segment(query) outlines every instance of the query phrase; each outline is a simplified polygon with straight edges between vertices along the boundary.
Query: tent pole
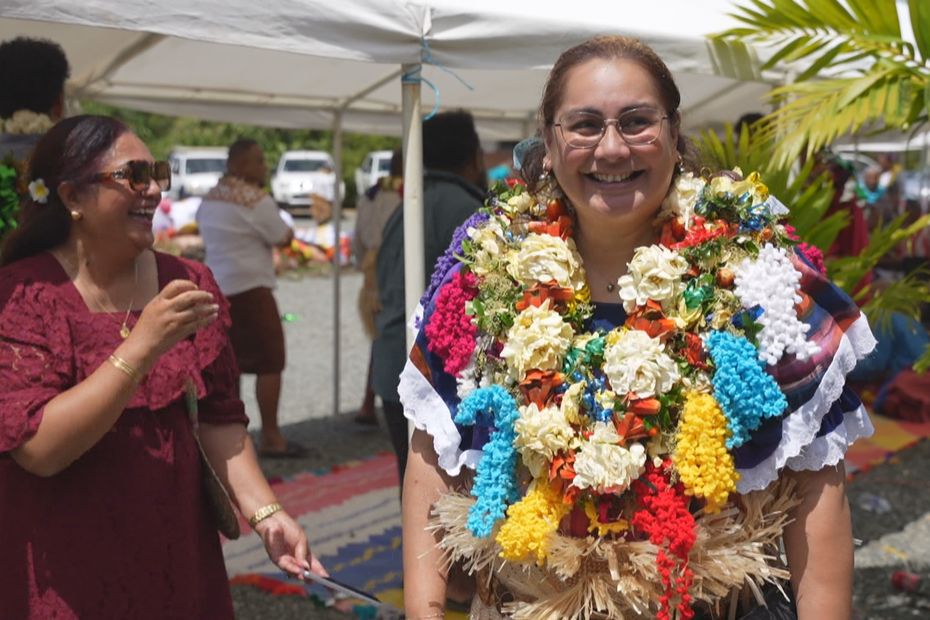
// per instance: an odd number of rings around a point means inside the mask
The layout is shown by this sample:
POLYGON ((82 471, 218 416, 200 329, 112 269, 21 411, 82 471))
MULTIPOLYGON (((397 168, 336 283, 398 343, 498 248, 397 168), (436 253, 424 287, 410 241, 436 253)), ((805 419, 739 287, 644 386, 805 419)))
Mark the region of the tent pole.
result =
MULTIPOLYGON (((404 194, 403 205, 404 212, 405 310, 408 318, 413 315, 425 285, 424 254, 424 232, 422 199, 423 183, 422 150, 422 125, 419 76, 422 64, 403 64, 402 91, 403 121, 404 194)), ((412 335, 408 329, 406 343, 408 352, 412 347, 412 335)))
MULTIPOLYGON (((420 75, 422 64, 403 64, 402 87, 403 150, 404 167, 403 207, 405 284, 405 302, 406 318, 410 318, 416 310, 420 295, 425 285, 424 254, 424 229, 422 196, 423 184, 421 93, 420 75)), ((406 352, 411 351, 414 337, 409 327, 406 331, 406 352)), ((412 421, 408 421, 408 436, 412 434, 414 427, 412 421)))
POLYGON ((333 213, 334 222, 335 250, 333 258, 333 335, 334 342, 333 349, 333 415, 338 415, 340 411, 340 335, 341 281, 340 276, 342 253, 341 242, 342 197, 341 193, 343 137, 342 129, 343 117, 343 109, 338 109, 334 114, 334 119, 332 132, 333 138, 333 154, 335 173, 333 213))

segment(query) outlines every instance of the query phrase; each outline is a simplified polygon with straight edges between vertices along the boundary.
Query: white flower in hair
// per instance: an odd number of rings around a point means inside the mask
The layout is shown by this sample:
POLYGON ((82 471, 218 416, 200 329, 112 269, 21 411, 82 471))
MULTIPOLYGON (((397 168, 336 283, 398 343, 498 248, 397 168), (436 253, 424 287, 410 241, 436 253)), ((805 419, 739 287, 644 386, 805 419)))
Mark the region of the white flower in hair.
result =
POLYGON ((28 190, 33 201, 42 204, 46 204, 49 196, 49 190, 42 178, 38 178, 28 184, 28 190))

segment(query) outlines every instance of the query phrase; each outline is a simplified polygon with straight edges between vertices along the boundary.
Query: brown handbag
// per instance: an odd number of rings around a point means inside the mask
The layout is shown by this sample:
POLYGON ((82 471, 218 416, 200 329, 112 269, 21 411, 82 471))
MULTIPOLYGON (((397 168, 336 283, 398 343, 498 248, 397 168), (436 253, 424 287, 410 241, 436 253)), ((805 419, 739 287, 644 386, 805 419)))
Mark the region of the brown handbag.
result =
POLYGON ((185 401, 192 427, 192 431, 200 456, 203 487, 218 531, 229 540, 236 540, 240 535, 239 519, 230 497, 226 489, 210 463, 199 437, 199 427, 198 404, 196 387, 192 379, 188 378, 185 387, 185 401))

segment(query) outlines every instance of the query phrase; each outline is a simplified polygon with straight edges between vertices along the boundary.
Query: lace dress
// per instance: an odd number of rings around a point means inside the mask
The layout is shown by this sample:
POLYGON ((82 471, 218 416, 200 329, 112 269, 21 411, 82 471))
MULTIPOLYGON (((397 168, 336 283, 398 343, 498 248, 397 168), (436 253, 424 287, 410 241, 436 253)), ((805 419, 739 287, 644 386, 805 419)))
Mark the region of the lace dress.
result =
POLYGON ((0 615, 6 618, 233 618, 233 613, 220 542, 201 488, 200 463, 184 402, 185 379, 192 376, 198 391, 200 420, 214 424, 247 424, 247 418, 237 394, 237 369, 226 331, 230 320, 223 299, 209 271, 200 264, 156 253, 160 289, 173 279, 190 279, 222 301, 219 320, 166 352, 144 379, 116 424, 97 444, 59 474, 44 479, 22 469, 8 454, 37 432, 47 402, 92 374, 120 343, 120 315, 91 312, 55 258, 46 252, 0 269, 0 523, 0 615))

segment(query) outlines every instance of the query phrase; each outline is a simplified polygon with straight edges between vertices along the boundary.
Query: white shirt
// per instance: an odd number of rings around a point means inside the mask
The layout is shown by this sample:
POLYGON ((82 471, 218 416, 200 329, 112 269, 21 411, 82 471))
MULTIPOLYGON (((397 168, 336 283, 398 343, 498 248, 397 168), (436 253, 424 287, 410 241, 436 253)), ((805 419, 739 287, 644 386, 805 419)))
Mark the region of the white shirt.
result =
POLYGON ((271 196, 266 196, 252 208, 229 202, 213 200, 204 200, 197 212, 196 220, 205 245, 207 267, 211 269, 224 295, 229 296, 259 287, 274 288, 276 283, 272 254, 272 247, 281 243, 286 237, 290 228, 281 218, 278 207, 271 196))

